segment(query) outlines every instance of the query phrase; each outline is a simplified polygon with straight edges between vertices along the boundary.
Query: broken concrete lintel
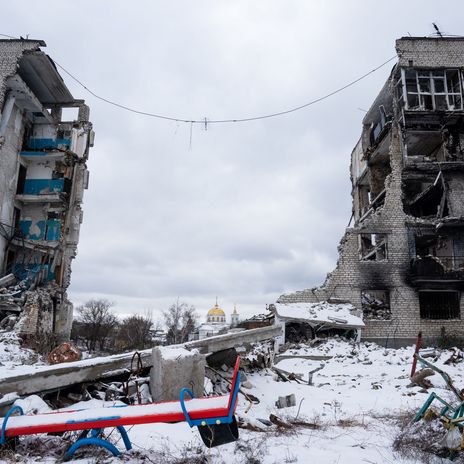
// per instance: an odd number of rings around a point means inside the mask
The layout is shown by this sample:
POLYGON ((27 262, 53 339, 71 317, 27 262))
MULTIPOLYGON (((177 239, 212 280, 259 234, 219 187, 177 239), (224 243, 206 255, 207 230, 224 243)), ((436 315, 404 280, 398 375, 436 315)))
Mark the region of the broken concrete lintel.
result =
MULTIPOLYGON (((15 375, 14 371, 5 372, 0 379, 0 396, 7 393, 16 392, 20 395, 28 395, 40 392, 55 391, 79 383, 97 380, 108 376, 108 374, 129 368, 134 352, 107 357, 101 357, 52 366, 30 367, 30 371, 24 373, 26 365, 22 367, 23 374, 15 375)), ((176 346, 191 349, 196 348, 202 353, 214 352, 240 345, 244 343, 251 343, 272 338, 281 334, 281 326, 270 326, 262 328, 254 329, 233 334, 227 334, 176 346)), ((152 367, 152 348, 140 352, 143 367, 152 367)))

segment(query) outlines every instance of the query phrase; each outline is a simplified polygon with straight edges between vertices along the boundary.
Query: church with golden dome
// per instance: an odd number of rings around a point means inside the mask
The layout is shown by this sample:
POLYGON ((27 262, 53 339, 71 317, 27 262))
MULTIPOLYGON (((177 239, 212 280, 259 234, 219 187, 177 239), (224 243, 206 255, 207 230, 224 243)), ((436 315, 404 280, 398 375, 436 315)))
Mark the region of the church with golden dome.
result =
POLYGON ((220 308, 216 297, 216 303, 207 313, 206 322, 200 325, 195 333, 191 334, 191 340, 202 339, 216 335, 226 333, 237 326, 239 322, 239 315, 235 305, 230 318, 230 322, 228 323, 225 311, 220 308))
POLYGON ((216 299, 216 303, 213 308, 210 309, 207 314, 207 318, 206 322, 207 324, 214 323, 226 323, 226 317, 225 313, 218 305, 217 301, 216 299))

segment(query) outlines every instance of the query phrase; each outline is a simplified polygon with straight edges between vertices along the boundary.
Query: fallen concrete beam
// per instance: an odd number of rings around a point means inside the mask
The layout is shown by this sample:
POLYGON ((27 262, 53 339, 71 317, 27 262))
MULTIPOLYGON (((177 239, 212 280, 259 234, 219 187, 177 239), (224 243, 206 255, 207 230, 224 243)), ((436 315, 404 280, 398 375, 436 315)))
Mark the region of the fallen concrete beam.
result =
POLYGON ((256 342, 275 338, 282 334, 282 327, 273 325, 266 327, 258 328, 235 333, 220 335, 186 343, 185 348, 190 349, 196 348, 203 354, 215 352, 240 346, 249 343, 256 343, 256 342))
MULTIPOLYGON (((22 374, 16 374, 14 369, 0 374, 0 394, 4 395, 8 393, 15 392, 19 395, 27 395, 40 392, 52 391, 82 382, 91 381, 122 373, 130 367, 131 360, 134 352, 114 356, 93 358, 75 362, 49 366, 21 366, 22 374)), ((148 349, 140 352, 143 365, 149 367, 152 362, 152 350, 148 349)))
MULTIPOLYGON (((117 355, 94 358, 51 366, 21 366, 19 375, 14 369, 4 372, 0 372, 0 395, 15 392, 21 396, 58 390, 66 387, 84 382, 90 382, 119 374, 129 369, 134 352, 117 355)), ((231 334, 220 335, 202 340, 190 342, 179 346, 189 349, 197 348, 202 353, 208 353, 239 346, 246 343, 250 343, 273 338, 281 334, 282 328, 275 325, 231 334)), ((143 366, 148 368, 153 365, 152 348, 140 352, 143 366)))

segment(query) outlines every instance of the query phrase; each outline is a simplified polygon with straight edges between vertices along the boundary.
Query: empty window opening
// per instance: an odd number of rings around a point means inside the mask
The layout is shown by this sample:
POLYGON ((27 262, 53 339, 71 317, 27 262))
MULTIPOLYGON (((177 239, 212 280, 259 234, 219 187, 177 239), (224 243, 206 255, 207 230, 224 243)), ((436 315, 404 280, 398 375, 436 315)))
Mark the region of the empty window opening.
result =
POLYGON ((79 107, 70 107, 68 108, 62 108, 61 117, 61 121, 66 122, 73 122, 78 120, 79 107))
POLYGON ((374 289, 361 290, 361 303, 364 319, 377 320, 391 320, 390 297, 390 293, 388 290, 374 289))
POLYGON ((376 145, 385 135, 390 122, 391 122, 392 116, 387 114, 384 105, 379 105, 379 114, 380 118, 376 123, 372 123, 370 129, 369 138, 370 146, 372 147, 376 145))
POLYGON ((444 128, 441 133, 443 142, 444 153, 446 161, 453 161, 458 159, 462 159, 464 155, 464 149, 462 141, 462 136, 464 132, 464 122, 461 117, 458 122, 454 125, 450 125, 444 128))
POLYGON ((387 260, 387 234, 359 234, 359 245, 360 261, 378 261, 387 260))
POLYGON ((285 325, 285 342, 297 343, 304 342, 311 340, 315 338, 315 332, 313 328, 309 324, 301 322, 287 322, 285 325))
POLYGON ((20 164, 19 169, 17 187, 16 193, 19 194, 23 194, 24 192, 26 177, 27 173, 27 169, 24 165, 20 164))
POLYGON ((460 319, 460 293, 456 291, 421 291, 419 294, 420 316, 423 319, 429 319, 433 320, 444 319, 460 319))
MULTIPOLYGON (((459 70, 454 69, 446 70, 431 70, 403 69, 402 73, 403 91, 400 97, 400 102, 403 103, 407 110, 433 111, 451 111, 463 109, 462 98, 462 89, 461 78, 459 70), (404 95, 406 95, 406 100, 404 103, 404 95)), ((397 95, 401 93, 398 90, 397 95)))
POLYGON ((431 184, 425 184, 421 182, 410 182, 405 189, 406 198, 404 204, 406 213, 418 217, 428 217, 441 218, 449 215, 447 196, 447 187, 440 171, 435 181, 431 184))
POLYGON ((20 221, 21 215, 21 210, 18 208, 14 207, 13 218, 13 233, 16 234, 19 230, 20 221))
POLYGON ((415 130, 413 131, 408 131, 405 135, 404 142, 405 148, 405 152, 408 157, 416 157, 420 156, 435 161, 444 161, 443 146, 443 137, 441 132, 437 130, 436 131, 428 130, 415 130))
POLYGON ((371 194, 370 189, 368 185, 361 185, 359 186, 358 187, 358 194, 359 208, 360 216, 362 216, 369 210, 370 206, 371 194))
POLYGON ((387 176, 391 173, 391 167, 389 162, 383 162, 382 163, 378 163, 369 166, 370 193, 372 201, 378 196, 382 194, 385 189, 385 184, 387 176))

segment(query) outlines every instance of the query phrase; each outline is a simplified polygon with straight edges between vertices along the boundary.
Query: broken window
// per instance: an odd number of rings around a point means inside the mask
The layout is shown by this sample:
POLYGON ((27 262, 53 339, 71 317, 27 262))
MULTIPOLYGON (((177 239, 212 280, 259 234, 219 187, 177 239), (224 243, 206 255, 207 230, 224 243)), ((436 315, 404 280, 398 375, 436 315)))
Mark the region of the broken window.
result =
POLYGON ((442 175, 441 170, 432 184, 427 184, 417 181, 409 182, 404 189, 406 197, 404 201, 405 212, 416 217, 429 217, 440 218, 448 216, 447 187, 442 175))
POLYGON ((23 194, 24 192, 26 177, 27 173, 27 169, 24 165, 20 164, 19 169, 17 187, 16 193, 19 194, 23 194))
POLYGON ((390 292, 387 290, 371 289, 361 290, 361 305, 363 312, 364 319, 379 320, 391 320, 390 299, 390 292))
POLYGON ((457 291, 419 291, 420 318, 425 319, 430 319, 434 320, 443 319, 460 319, 460 293, 457 291))
POLYGON ((409 69, 402 69, 403 92, 397 91, 397 96, 401 103, 404 99, 404 95, 406 94, 405 108, 409 110, 451 111, 463 109, 462 100, 462 88, 460 71, 456 69, 440 70, 409 69))
POLYGON ((378 261, 387 260, 387 234, 365 233, 367 234, 359 234, 359 255, 361 261, 378 261))

